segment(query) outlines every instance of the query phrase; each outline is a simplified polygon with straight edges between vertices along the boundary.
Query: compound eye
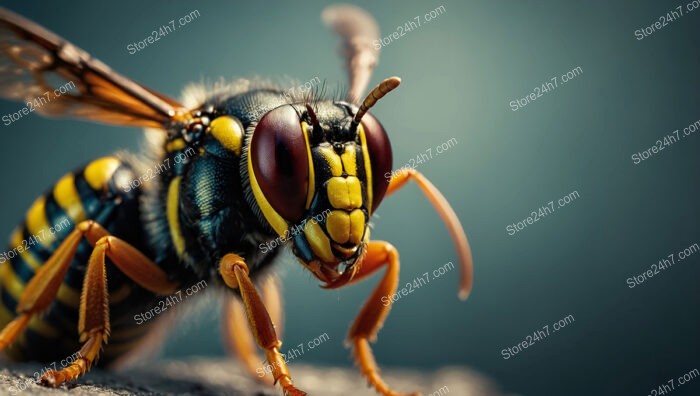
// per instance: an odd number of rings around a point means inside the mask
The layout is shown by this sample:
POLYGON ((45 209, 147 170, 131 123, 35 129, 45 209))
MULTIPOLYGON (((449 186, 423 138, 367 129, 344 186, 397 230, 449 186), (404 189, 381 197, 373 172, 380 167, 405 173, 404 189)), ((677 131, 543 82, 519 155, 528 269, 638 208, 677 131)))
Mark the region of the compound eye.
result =
POLYGON ((309 164, 307 148, 299 117, 294 108, 290 106, 283 106, 268 112, 259 122, 255 129, 250 148, 250 153, 253 169, 258 183, 265 197, 275 211, 287 221, 295 222, 303 218, 309 183, 309 164))
POLYGON ((373 194, 371 211, 374 212, 381 202, 387 190, 389 184, 393 160, 391 147, 389 139, 382 125, 370 113, 364 115, 361 121, 365 134, 368 151, 370 158, 372 177, 372 187, 373 194))

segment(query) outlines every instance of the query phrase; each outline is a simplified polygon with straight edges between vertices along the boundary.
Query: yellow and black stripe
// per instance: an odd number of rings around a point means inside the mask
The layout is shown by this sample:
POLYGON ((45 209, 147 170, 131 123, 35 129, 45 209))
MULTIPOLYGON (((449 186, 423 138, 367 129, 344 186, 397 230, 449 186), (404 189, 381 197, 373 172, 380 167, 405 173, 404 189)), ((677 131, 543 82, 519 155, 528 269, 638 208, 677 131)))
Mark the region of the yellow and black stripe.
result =
MULTIPOLYGON (((27 212, 23 222, 12 234, 9 248, 3 257, 8 260, 0 265, 0 327, 4 327, 15 315, 15 308, 23 290, 34 275, 77 224, 87 219, 95 220, 114 234, 140 248, 144 248, 143 231, 139 225, 138 191, 123 188, 123 183, 132 180, 134 176, 130 166, 116 157, 105 157, 94 161, 82 168, 65 175, 45 194, 37 199, 27 212)), ((20 339, 7 350, 11 356, 20 359, 51 361, 62 359, 78 350, 78 310, 84 273, 91 249, 87 241, 82 241, 59 290, 55 301, 44 315, 34 318, 20 339)), ((112 319, 112 336, 104 354, 103 363, 117 357, 138 341, 149 328, 145 325, 137 326, 133 319, 135 308, 139 311, 150 308, 147 302, 156 300, 153 295, 135 285, 108 262, 108 281, 110 296, 110 315, 112 319)))

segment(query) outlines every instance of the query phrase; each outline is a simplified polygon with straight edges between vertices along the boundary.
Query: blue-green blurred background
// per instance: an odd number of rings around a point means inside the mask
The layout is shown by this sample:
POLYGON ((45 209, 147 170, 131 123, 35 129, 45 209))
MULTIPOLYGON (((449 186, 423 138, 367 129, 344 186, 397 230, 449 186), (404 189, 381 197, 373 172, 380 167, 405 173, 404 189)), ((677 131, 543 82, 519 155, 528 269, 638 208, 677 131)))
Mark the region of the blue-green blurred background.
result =
MULTIPOLYGON (((457 301, 457 270, 397 301, 374 347, 380 364, 433 370, 448 365, 464 365, 490 376, 505 392, 527 395, 645 395, 658 385, 700 366, 698 313, 700 253, 630 290, 625 279, 643 272, 661 258, 700 241, 698 201, 700 136, 691 135, 636 166, 629 156, 652 146, 655 141, 700 119, 700 10, 688 14, 685 1, 568 2, 552 1, 402 1, 358 2, 376 17, 385 36, 419 15, 424 24, 384 48, 372 84, 390 75, 402 76, 404 84, 373 110, 392 138, 396 168, 432 147, 434 158, 418 167, 442 190, 463 222, 474 251, 475 287, 468 302, 457 301), (574 190, 580 198, 510 237, 505 226, 524 219, 531 211, 574 190), (576 322, 506 361, 500 352, 569 314, 576 322), (515 112, 508 102, 528 95, 534 88, 579 66, 584 73, 515 112), (633 33, 681 4, 685 15, 640 41, 633 33), (459 144, 437 157, 433 148, 454 137, 459 144), (423 16, 443 4, 446 12, 426 24, 423 16)), ((188 81, 249 76, 290 76, 302 82, 318 77, 332 88, 346 80, 343 65, 337 54, 337 40, 320 22, 319 15, 326 2, 202 2, 129 0, 114 2, 49 2, 5 1, 3 5, 52 29, 120 72, 174 98, 188 81), (153 30, 196 9, 201 17, 132 56, 125 47, 148 36, 153 30)), ((119 149, 138 149, 142 131, 32 115, 0 129, 2 134, 0 234, 8 236, 34 198, 69 169, 119 149)), ((349 366, 353 363, 342 343, 348 326, 378 278, 339 292, 324 292, 291 258, 281 262, 286 310, 285 346, 293 346, 327 333, 332 339, 299 358, 306 363, 349 366)), ((402 284, 457 258, 440 219, 414 185, 383 202, 372 237, 392 241, 402 254, 402 284)), ((219 307, 210 306, 175 329, 165 352, 169 356, 223 354, 218 335, 219 307)), ((700 394, 699 380, 675 389, 674 394, 700 394)), ((23 105, 2 101, 0 115, 17 111, 23 105)))

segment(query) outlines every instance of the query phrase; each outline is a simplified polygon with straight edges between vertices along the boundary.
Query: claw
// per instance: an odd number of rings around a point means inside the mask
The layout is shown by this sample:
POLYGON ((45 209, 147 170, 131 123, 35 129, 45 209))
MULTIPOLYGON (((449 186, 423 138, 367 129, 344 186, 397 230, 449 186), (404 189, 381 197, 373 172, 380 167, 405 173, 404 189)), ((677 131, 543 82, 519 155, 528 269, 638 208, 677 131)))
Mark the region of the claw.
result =
POLYGON ((308 394, 305 392, 300 390, 293 387, 289 388, 284 389, 284 395, 287 396, 305 396, 308 394))
POLYGON ((56 388, 61 385, 64 381, 59 378, 60 377, 58 372, 53 370, 49 370, 43 374, 39 381, 39 383, 43 386, 52 388, 56 388))

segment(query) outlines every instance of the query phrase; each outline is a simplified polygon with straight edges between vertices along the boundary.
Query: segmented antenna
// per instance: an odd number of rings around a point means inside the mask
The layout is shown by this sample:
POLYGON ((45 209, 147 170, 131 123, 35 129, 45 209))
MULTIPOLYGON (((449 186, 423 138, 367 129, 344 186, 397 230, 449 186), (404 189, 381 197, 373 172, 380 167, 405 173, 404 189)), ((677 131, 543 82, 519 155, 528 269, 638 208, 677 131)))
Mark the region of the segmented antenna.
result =
POLYGON ((384 80, 369 93, 360 106, 351 123, 351 129, 355 129, 367 111, 371 108, 382 98, 400 85, 401 81, 399 77, 394 76, 384 80))
POLYGON ((320 125, 318 121, 317 117, 311 105, 307 103, 308 104, 305 104, 307 112, 311 120, 312 125, 315 126, 315 127, 320 125))

